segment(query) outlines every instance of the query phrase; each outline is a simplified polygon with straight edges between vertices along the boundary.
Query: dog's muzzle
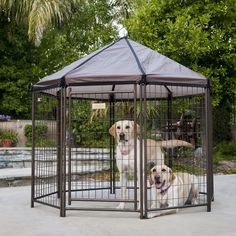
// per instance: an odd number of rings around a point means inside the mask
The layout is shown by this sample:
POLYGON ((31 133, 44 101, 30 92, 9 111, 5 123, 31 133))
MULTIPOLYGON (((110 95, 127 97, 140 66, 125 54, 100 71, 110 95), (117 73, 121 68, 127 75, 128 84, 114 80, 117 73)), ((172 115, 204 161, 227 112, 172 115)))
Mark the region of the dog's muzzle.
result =
POLYGON ((161 181, 160 176, 155 176, 154 179, 155 179, 155 183, 156 185, 160 185, 161 183, 161 181))
POLYGON ((126 141, 125 138, 125 134, 124 133, 120 133, 119 136, 119 141, 121 142, 125 142, 126 141))
POLYGON ((154 178, 156 188, 159 189, 161 189, 165 184, 165 179, 162 183, 160 176, 156 175, 154 178))

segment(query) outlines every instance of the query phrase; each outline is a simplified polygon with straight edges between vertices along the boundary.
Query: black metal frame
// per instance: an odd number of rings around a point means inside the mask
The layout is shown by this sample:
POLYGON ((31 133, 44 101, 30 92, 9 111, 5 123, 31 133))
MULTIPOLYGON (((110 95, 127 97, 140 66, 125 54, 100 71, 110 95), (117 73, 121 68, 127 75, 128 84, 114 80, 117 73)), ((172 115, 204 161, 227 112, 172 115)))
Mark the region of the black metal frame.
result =
MULTIPOLYGON (((149 203, 148 194, 149 188, 147 184, 148 175, 147 168, 147 141, 148 137, 147 120, 147 104, 148 100, 147 89, 147 85, 144 79, 142 84, 134 84, 133 91, 128 91, 134 96, 126 100, 133 101, 134 105, 134 121, 136 125, 138 119, 137 114, 137 102, 140 107, 139 123, 141 132, 139 138, 140 167, 137 166, 137 148, 134 148, 135 161, 134 166, 134 187, 132 187, 134 195, 132 199, 128 199, 124 201, 120 199, 95 199, 73 198, 72 193, 78 191, 86 191, 86 189, 72 189, 72 175, 71 171, 72 167, 72 141, 71 137, 72 129, 71 119, 72 101, 79 98, 74 98, 70 88, 61 87, 54 99, 57 100, 56 130, 54 138, 56 142, 56 171, 53 170, 53 174, 56 175, 57 183, 53 187, 55 191, 44 193, 44 185, 50 190, 50 184, 45 185, 43 181, 38 183, 37 180, 44 177, 36 171, 42 172, 40 165, 40 161, 47 161, 48 155, 44 154, 43 160, 37 159, 38 148, 36 146, 36 125, 38 117, 36 115, 38 111, 37 103, 37 99, 39 95, 46 96, 44 91, 33 91, 32 112, 33 135, 32 138, 32 178, 31 201, 31 207, 34 207, 35 202, 40 203, 60 209, 60 216, 65 218, 67 210, 117 211, 140 212, 140 218, 148 218, 148 212, 159 210, 172 209, 172 208, 151 209, 148 205, 149 203), (113 207, 90 207, 72 206, 72 202, 78 201, 82 202, 86 201, 95 202, 126 202, 135 204, 132 209, 117 209, 113 207), (36 185, 40 184, 40 193, 36 193, 36 185), (143 170, 137 178, 137 167, 143 170), (140 209, 138 209, 138 193, 140 196, 140 209), (45 196, 52 200, 44 201, 45 196), (137 186, 137 179, 139 178, 140 186, 137 186), (138 89, 140 97, 136 97, 138 89), (65 134, 68 129, 70 134, 65 134)), ((207 202, 196 205, 172 207, 175 208, 180 208, 200 206, 207 206, 207 211, 211 211, 211 203, 213 199, 213 181, 212 158, 212 139, 211 104, 210 85, 205 88, 205 92, 203 95, 205 102, 204 112, 205 114, 204 120, 205 124, 204 130, 205 134, 206 147, 205 154, 207 162, 206 171, 206 177, 207 191, 202 194, 207 195, 207 202)), ((114 139, 110 138, 109 152, 110 170, 109 176, 110 178, 110 185, 109 190, 114 196, 119 188, 116 184, 114 139)), ((110 126, 115 122, 115 94, 120 92, 115 92, 115 85, 111 91, 103 92, 109 94, 110 98, 108 102, 110 107, 109 112, 110 126)), ((172 129, 172 108, 173 96, 169 89, 165 84, 164 88, 169 90, 167 101, 168 128, 172 129)), ((137 147, 137 129, 135 125, 134 135, 135 143, 135 147, 137 147)), ((108 188, 95 188, 88 188, 89 191, 96 190, 103 190, 108 188)), ((160 83, 149 83, 148 86, 160 86, 160 83)), ((171 168, 173 164, 171 158, 169 158, 169 165, 171 168)), ((50 182, 50 174, 44 180, 50 182)), ((172 86, 184 86, 175 84, 172 86)), ((187 86, 191 89, 191 84, 187 86)), ((50 169, 47 165, 46 168, 50 169)))

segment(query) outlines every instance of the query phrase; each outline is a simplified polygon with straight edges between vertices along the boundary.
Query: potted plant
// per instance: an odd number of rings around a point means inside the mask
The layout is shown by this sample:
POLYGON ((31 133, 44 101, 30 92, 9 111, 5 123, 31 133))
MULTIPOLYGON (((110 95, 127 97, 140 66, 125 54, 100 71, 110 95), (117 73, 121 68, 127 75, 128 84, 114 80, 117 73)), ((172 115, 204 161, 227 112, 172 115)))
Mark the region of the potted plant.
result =
POLYGON ((4 131, 0 131, 0 143, 2 147, 10 147, 15 146, 18 140, 17 135, 17 133, 11 130, 2 130, 4 131))

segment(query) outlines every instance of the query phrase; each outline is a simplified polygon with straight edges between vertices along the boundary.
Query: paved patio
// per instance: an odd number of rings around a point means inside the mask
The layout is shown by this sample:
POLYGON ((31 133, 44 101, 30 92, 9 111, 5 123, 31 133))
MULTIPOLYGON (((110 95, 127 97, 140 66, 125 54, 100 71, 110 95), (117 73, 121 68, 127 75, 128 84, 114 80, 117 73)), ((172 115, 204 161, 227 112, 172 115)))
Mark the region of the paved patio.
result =
POLYGON ((215 201, 212 207, 212 212, 207 213, 205 207, 180 210, 179 214, 165 216, 146 220, 140 220, 137 213, 105 212, 77 212, 79 211, 68 212, 66 218, 59 217, 59 211, 56 209, 37 204, 34 209, 30 209, 30 186, 22 187, 0 188, 0 236, 58 236, 119 236, 149 236, 158 235, 163 236, 167 235, 176 236, 180 235, 185 236, 203 235, 210 236, 236 236, 236 175, 220 175, 215 177, 215 201))

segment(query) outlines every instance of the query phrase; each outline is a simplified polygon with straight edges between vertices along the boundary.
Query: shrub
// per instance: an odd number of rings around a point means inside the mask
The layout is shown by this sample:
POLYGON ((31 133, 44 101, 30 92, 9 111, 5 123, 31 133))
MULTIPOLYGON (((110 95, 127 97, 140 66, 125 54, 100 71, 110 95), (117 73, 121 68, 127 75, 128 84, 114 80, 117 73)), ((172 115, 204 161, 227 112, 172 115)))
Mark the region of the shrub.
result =
MULTIPOLYGON (((47 139, 47 135, 48 129, 47 125, 36 125, 35 128, 35 138, 36 146, 51 146, 53 145, 51 141, 47 139)), ((27 147, 31 147, 32 145, 32 125, 26 125, 24 128, 24 134, 26 138, 26 145, 27 147)))
POLYGON ((223 142, 216 145, 213 150, 213 159, 216 164, 220 161, 223 160, 236 160, 236 144, 232 142, 223 142))

